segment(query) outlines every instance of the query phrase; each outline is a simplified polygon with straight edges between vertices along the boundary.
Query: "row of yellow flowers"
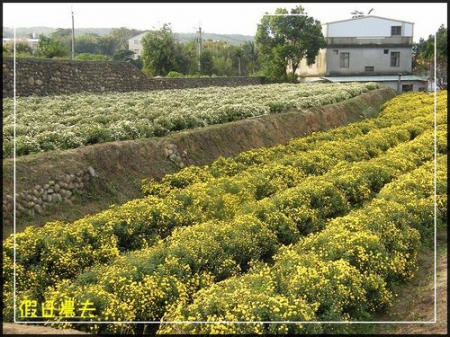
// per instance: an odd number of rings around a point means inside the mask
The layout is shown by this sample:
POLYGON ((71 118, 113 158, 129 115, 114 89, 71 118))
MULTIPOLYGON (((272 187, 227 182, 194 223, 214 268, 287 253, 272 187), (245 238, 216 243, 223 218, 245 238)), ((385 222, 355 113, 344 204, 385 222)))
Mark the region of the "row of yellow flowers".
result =
MULTIPOLYGON (((246 272, 256 261, 269 261, 280 247, 287 229, 295 233, 292 242, 300 240, 304 226, 317 226, 311 232, 318 232, 328 219, 345 214, 351 209, 346 191, 340 182, 352 179, 365 187, 358 190, 355 195, 362 203, 370 199, 387 183, 393 179, 402 179, 405 173, 433 158, 433 152, 429 145, 434 137, 431 129, 413 140, 399 145, 380 156, 360 163, 346 164, 342 163, 323 176, 307 178, 302 185, 288 190, 281 195, 255 202, 255 208, 259 211, 244 213, 250 209, 248 205, 232 219, 224 221, 213 220, 193 226, 175 229, 171 236, 153 247, 125 255, 107 266, 97 266, 81 274, 73 282, 61 282, 45 294, 45 299, 61 301, 65 298, 73 298, 80 302, 90 299, 96 308, 96 319, 104 321, 114 320, 124 321, 157 320, 182 298, 188 300, 192 294, 208 285, 246 272), (346 173, 352 175, 343 179, 346 173)), ((400 269, 391 271, 396 277, 408 277, 407 272, 415 262, 413 253, 417 247, 408 247, 409 257, 393 262, 400 269)), ((32 291, 21 293, 20 299, 34 295, 32 291)), ((383 275, 377 275, 377 285, 383 282, 383 275)), ((110 325, 110 329, 118 329, 118 325, 110 325)), ((421 237, 413 237, 417 244, 421 237)), ((395 237, 394 244, 402 237, 395 237)), ((376 281, 366 280, 367 285, 376 281)))
MULTIPOLYGON (((203 334, 226 333, 230 334, 263 333, 281 334, 326 333, 349 332, 353 325, 287 323, 292 322, 323 322, 370 321, 371 314, 388 308, 395 299, 395 294, 392 289, 393 284, 411 277, 416 269, 417 252, 421 247, 421 232, 431 239, 434 228, 434 190, 433 186, 434 164, 432 160, 416 170, 400 176, 398 180, 386 185, 376 198, 362 208, 352 211, 348 215, 331 220, 324 230, 301 239, 296 245, 283 246, 275 256, 273 264, 256 263, 249 272, 242 276, 233 277, 200 290, 188 301, 181 299, 176 305, 172 305, 163 317, 163 322, 209 322, 205 323, 171 323, 161 324, 158 333, 184 333, 203 334), (213 323, 211 322, 267 322, 246 324, 213 323)), ((437 185, 436 194, 438 201, 438 226, 442 226, 447 219, 446 198, 447 155, 440 154, 438 158, 437 185)))

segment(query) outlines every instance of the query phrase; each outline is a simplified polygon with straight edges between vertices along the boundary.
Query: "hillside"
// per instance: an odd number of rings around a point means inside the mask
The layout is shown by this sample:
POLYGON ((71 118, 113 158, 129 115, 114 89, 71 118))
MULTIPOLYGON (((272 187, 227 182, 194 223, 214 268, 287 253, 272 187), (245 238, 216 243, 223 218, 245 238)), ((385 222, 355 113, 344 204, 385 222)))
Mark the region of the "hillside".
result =
MULTIPOLYGON (((238 45, 249 41, 253 41, 254 37, 253 36, 236 34, 218 34, 205 32, 203 35, 203 40, 225 41, 234 45, 238 45)), ((28 37, 34 33, 41 34, 48 36, 57 30, 56 28, 44 27, 19 27, 15 29, 17 38, 24 37, 28 37)), ((113 28, 75 28, 75 36, 78 36, 86 34, 96 34, 100 36, 108 35, 113 28)), ((180 42, 185 42, 197 38, 197 33, 179 33, 175 32, 180 42)), ((3 27, 3 38, 14 38, 14 33, 13 28, 3 27)))

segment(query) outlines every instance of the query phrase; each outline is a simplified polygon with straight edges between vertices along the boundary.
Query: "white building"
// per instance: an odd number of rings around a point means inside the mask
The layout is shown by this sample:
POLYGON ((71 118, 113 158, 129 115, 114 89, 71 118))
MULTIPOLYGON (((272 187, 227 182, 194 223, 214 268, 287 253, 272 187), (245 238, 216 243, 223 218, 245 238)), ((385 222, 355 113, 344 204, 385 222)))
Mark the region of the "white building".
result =
POLYGON ((399 92, 426 90, 428 81, 412 74, 412 51, 414 27, 414 23, 375 16, 365 16, 356 18, 331 22, 322 25, 323 29, 323 34, 327 41, 327 48, 321 50, 314 65, 308 67, 303 60, 297 72, 303 82, 314 77, 333 82, 376 82, 382 85, 389 86, 399 92))
POLYGON ((134 54, 133 58, 136 59, 140 56, 142 56, 143 50, 143 46, 141 42, 142 38, 149 32, 147 31, 132 37, 129 40, 128 38, 128 42, 129 50, 130 50, 134 52, 134 54))

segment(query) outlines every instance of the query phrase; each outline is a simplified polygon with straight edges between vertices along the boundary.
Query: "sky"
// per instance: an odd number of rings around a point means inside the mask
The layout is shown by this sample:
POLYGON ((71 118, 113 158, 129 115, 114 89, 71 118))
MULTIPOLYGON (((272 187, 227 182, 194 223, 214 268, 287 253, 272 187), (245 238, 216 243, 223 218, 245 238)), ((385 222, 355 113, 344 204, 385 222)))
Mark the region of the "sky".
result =
POLYGON ((414 22, 414 42, 418 42, 420 38, 426 38, 430 35, 434 35, 442 23, 447 28, 447 2, 397 3, 380 2, 376 3, 362 3, 348 2, 344 3, 302 2, 279 3, 275 2, 249 3, 176 3, 165 2, 159 3, 141 3, 137 2, 119 3, 23 3, 3 2, 3 26, 8 28, 31 27, 72 28, 72 12, 73 10, 75 30, 81 28, 118 28, 123 27, 143 30, 160 29, 164 23, 170 23, 172 28, 173 32, 183 33, 196 32, 200 26, 205 33, 255 35, 258 24, 265 13, 273 14, 277 8, 291 9, 298 5, 302 6, 307 14, 323 24, 329 22, 350 19, 353 11, 358 10, 367 15, 372 8, 371 15, 410 22, 414 22))

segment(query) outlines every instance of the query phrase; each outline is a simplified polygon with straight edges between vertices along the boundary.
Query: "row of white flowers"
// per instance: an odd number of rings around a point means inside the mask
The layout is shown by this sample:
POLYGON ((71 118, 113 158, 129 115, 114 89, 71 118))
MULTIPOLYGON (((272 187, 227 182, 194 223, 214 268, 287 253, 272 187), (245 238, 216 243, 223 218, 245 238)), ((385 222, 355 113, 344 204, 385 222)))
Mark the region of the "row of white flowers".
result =
MULTIPOLYGON (((276 84, 239 87, 216 87, 176 90, 102 94, 78 94, 66 96, 38 97, 25 97, 17 99, 16 114, 16 133, 17 155, 54 150, 62 150, 92 144, 120 140, 124 140, 162 136, 175 131, 238 120, 246 118, 281 112, 291 109, 307 108, 339 102, 379 87, 375 83, 361 84, 331 84, 317 83, 315 84, 276 84)), ((3 98, 3 158, 11 157, 13 152, 14 127, 13 98, 3 98)))

